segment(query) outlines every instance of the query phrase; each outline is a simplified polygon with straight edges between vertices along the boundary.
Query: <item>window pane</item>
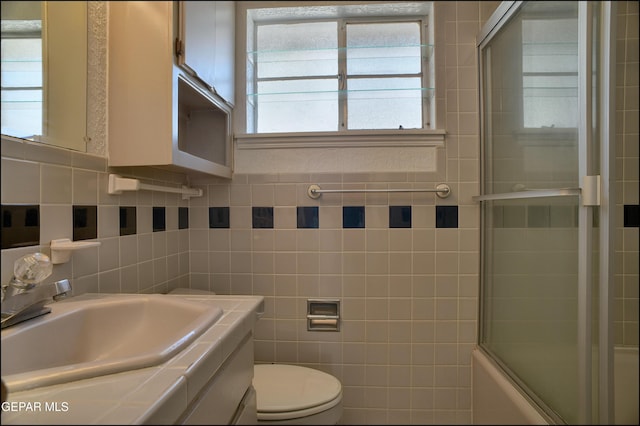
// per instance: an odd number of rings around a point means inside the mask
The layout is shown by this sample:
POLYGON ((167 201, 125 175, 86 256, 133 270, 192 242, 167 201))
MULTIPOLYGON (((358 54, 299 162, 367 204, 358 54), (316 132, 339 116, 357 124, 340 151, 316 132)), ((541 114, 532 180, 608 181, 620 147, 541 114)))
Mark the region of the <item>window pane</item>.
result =
POLYGON ((1 102, 2 106, 1 117, 1 133, 24 138, 30 138, 35 135, 42 135, 42 90, 19 90, 11 91, 3 90, 1 102))
POLYGON ((348 87, 349 91, 348 106, 348 129, 397 129, 401 127, 406 129, 413 128, 422 128, 422 94, 420 78, 379 78, 377 79, 355 79, 349 80, 348 87))
POLYGON ((562 128, 577 128, 577 113, 578 109, 577 76, 560 76, 548 75, 546 76, 523 76, 523 82, 524 88, 523 92, 524 124, 525 128, 557 127, 562 128))
POLYGON ((297 77, 337 75, 337 49, 331 50, 303 51, 295 51, 285 52, 281 51, 265 52, 255 53, 258 57, 258 78, 275 78, 287 76, 297 77))
POLYGON ((3 39, 1 46, 1 54, 2 66, 1 71, 2 87, 42 87, 42 46, 41 39, 32 38, 34 39, 3 39))
POLYGON ((247 57, 247 133, 338 131, 352 129, 374 129, 423 128, 425 99, 423 86, 426 49, 422 34, 423 17, 414 17, 412 21, 403 20, 397 21, 380 19, 349 21, 348 12, 344 19, 316 20, 320 18, 297 9, 283 8, 288 12, 273 12, 268 16, 260 16, 261 22, 256 22, 249 40, 254 43, 247 57), (282 19, 276 23, 276 16, 282 19))
POLYGON ((347 74, 363 74, 368 75, 421 73, 421 63, 420 28, 417 22, 408 23, 360 24, 348 24, 347 29, 347 74))
POLYGON ((258 83, 258 94, 256 99, 258 114, 258 132, 297 132, 320 131, 338 131, 338 83, 336 79, 326 80, 294 80, 262 82, 258 83))
POLYGON ((22 39, 2 39, 1 52, 2 65, 1 70, 2 91, 1 102, 1 113, 2 133, 27 138, 42 134, 42 40, 38 38, 30 38, 22 39), (33 90, 7 90, 10 88, 33 88, 33 90))
POLYGON ((338 70, 337 31, 337 22, 319 22, 314 23, 271 25, 259 26, 257 30, 257 52, 253 52, 253 59, 257 64, 257 75, 259 79, 264 78, 291 76, 308 76, 337 75, 338 70))
MULTIPOLYGON (((523 71, 527 73, 563 72, 568 73, 578 73, 577 48, 574 35, 573 43, 567 42, 562 42, 550 44, 538 44, 533 40, 523 41, 523 71)), ((531 25, 524 25, 529 21, 523 21, 523 30, 531 25)), ((541 33, 547 29, 539 29, 541 33)), ((532 29, 527 32, 532 32, 532 29)))
POLYGON ((578 95, 577 97, 578 73, 577 19, 567 19, 554 17, 549 19, 522 19, 523 114, 523 127, 528 128, 557 127, 556 128, 577 128, 578 95))

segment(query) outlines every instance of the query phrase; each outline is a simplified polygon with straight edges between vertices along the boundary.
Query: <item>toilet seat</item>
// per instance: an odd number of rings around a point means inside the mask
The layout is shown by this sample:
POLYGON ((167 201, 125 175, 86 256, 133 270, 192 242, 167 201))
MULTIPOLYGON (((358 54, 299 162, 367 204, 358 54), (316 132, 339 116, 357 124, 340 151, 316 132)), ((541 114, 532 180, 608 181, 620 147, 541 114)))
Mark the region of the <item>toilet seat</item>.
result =
POLYGON ((254 369, 253 385, 256 390, 257 398, 257 412, 258 420, 284 420, 310 416, 330 409, 340 403, 342 398, 342 387, 340 381, 331 375, 311 368, 292 365, 272 364, 255 364, 254 369))

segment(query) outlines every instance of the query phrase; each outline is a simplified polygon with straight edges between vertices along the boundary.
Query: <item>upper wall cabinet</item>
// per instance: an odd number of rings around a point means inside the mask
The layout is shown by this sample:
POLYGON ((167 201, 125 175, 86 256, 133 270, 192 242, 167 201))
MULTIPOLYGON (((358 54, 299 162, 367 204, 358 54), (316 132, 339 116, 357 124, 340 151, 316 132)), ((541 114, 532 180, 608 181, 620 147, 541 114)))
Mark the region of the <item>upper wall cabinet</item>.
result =
POLYGON ((235 16, 235 1, 179 1, 179 37, 176 51, 179 65, 214 91, 229 104, 234 105, 234 88, 235 16))
MULTIPOLYGON (((217 176, 230 178, 232 173, 232 107, 215 88, 218 74, 211 55, 199 57, 193 64, 194 70, 205 69, 213 70, 213 84, 204 83, 199 74, 197 78, 179 64, 177 51, 179 36, 180 6, 179 2, 138 1, 109 2, 109 93, 108 142, 110 166, 151 166, 188 171, 195 171, 217 176)), ((214 15, 203 15, 200 24, 215 27, 214 15)), ((192 57, 198 57, 196 47, 192 57)))

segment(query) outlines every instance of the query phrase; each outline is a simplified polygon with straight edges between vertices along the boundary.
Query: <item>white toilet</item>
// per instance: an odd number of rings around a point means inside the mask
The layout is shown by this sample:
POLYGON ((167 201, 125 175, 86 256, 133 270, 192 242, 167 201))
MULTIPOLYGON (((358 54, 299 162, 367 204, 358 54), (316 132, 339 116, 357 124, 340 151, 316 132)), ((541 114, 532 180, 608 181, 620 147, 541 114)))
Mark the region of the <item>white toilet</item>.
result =
MULTIPOLYGON (((329 425, 338 424, 342 415, 342 386, 340 381, 330 374, 311 368, 293 365, 281 364, 255 364, 254 371, 253 386, 256 392, 258 424, 282 424, 329 425)), ((173 294, 215 294, 207 291, 184 288, 178 288, 169 292, 173 294)))
POLYGON ((294 424, 317 425, 333 425, 338 423, 342 414, 342 387, 340 381, 330 374, 314 369, 300 366, 281 364, 255 364, 253 386, 256 390, 257 400, 257 412, 258 424, 294 424))

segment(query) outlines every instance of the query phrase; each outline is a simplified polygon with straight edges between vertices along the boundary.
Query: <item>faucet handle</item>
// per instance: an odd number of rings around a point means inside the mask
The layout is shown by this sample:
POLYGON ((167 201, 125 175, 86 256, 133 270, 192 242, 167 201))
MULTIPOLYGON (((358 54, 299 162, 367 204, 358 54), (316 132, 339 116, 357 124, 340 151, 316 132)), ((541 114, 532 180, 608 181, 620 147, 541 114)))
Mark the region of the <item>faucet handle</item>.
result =
POLYGON ((13 283, 14 286, 23 287, 27 287, 33 284, 38 284, 52 274, 53 270, 53 264, 48 256, 39 252, 26 254, 14 262, 14 277, 17 283, 13 283))
POLYGON ((72 290, 71 284, 70 284, 68 279, 63 279, 58 281, 57 281, 52 284, 55 289, 53 297, 54 301, 56 301, 67 297, 69 292, 72 290))

